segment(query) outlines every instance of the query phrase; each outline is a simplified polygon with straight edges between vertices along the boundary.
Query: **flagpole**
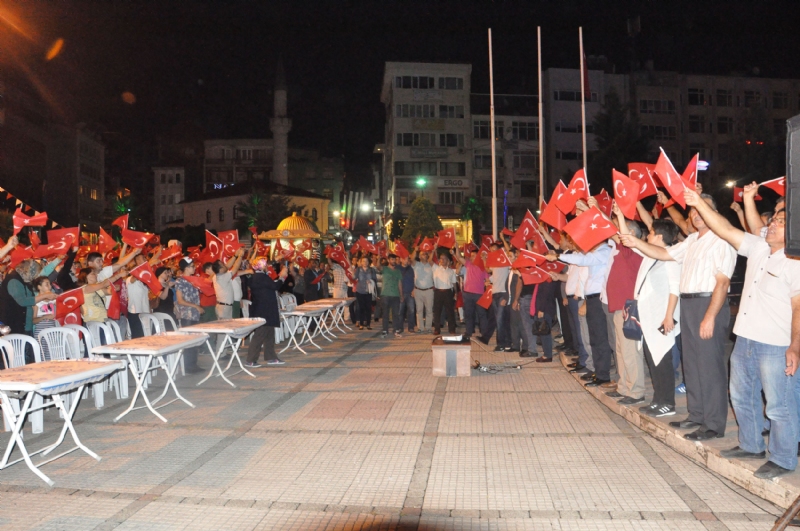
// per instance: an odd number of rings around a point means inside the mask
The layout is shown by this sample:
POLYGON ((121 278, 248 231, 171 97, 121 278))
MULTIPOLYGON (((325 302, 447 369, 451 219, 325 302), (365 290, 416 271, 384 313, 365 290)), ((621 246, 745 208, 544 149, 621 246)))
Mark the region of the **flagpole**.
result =
POLYGON ((583 167, 586 180, 587 191, 590 195, 589 189, 587 165, 587 149, 586 126, 586 120, 585 103, 586 99, 585 88, 585 77, 584 53, 582 35, 582 27, 579 27, 580 68, 581 96, 581 110, 582 132, 583 167))
POLYGON ((537 25, 537 45, 538 67, 538 92, 539 98, 538 119, 539 149, 539 186, 540 190, 539 199, 539 209, 544 201, 544 128, 543 105, 542 72, 541 47, 541 27, 537 25))
POLYGON ((488 28, 488 35, 489 61, 490 104, 490 123, 491 157, 492 191, 492 230, 493 240, 497 240, 498 231, 497 228, 497 187, 496 164, 495 127, 495 113, 494 104, 493 81, 492 39, 491 28, 488 28))

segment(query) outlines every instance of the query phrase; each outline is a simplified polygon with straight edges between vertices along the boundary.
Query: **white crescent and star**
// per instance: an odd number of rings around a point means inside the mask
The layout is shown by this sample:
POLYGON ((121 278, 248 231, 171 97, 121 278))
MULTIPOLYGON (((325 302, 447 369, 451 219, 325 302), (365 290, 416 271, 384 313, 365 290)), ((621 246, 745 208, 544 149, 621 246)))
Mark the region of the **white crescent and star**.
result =
POLYGON ((78 300, 76 296, 72 296, 65 298, 62 302, 66 307, 71 308, 77 305, 78 300))

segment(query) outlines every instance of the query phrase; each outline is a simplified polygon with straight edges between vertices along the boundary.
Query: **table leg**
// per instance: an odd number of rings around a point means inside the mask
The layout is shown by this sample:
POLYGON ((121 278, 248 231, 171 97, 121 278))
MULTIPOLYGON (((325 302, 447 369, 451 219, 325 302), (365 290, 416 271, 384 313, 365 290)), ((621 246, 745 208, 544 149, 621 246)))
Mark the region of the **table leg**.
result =
POLYGON ((309 343, 310 343, 316 347, 320 350, 323 350, 320 346, 313 342, 313 338, 316 334, 316 330, 313 334, 309 332, 310 326, 307 325, 313 321, 317 318, 313 316, 309 316, 308 321, 304 327, 304 333, 300 343, 304 343, 307 337, 309 343))
POLYGON ((34 465, 28 453, 21 436, 21 431, 24 421, 33 399, 35 393, 28 393, 25 399, 18 415, 15 414, 11 405, 8 395, 4 392, 0 391, 1 404, 3 411, 12 424, 12 434, 0 465, 0 470, 14 463, 8 463, 8 459, 15 445, 19 447, 20 451, 27 466, 41 479, 51 487, 55 483, 51 480, 34 465))
MULTIPOLYGON (((68 412, 60 396, 60 394, 53 395, 53 400, 58 408, 64 412, 65 423, 58 441, 42 452, 42 455, 46 455, 51 451, 61 444, 68 429, 69 431, 78 449, 79 448, 98 461, 102 459, 82 443, 77 435, 72 422, 78 404, 77 400, 72 404, 68 412)), ((51 461, 61 456, 57 456, 45 462, 51 461)), ((75 450, 73 449, 66 453, 68 453, 75 450)))
POLYGON ((228 337, 226 334, 226 339, 221 344, 217 352, 216 353, 210 344, 210 340, 206 340, 206 344, 213 360, 212 367, 208 375, 196 384, 198 386, 202 384, 214 375, 215 368, 224 380, 233 387, 237 387, 224 375, 224 373, 218 362, 220 356, 224 350, 228 337))
POLYGON ((161 420, 166 423, 167 419, 157 412, 152 406, 147 396, 142 387, 144 379, 150 367, 153 357, 152 355, 148 355, 142 368, 141 378, 131 355, 127 354, 129 361, 129 367, 133 376, 136 386, 133 398, 128 408, 115 418, 113 422, 117 422, 131 411, 135 409, 140 409, 141 407, 134 407, 138 396, 141 394, 146 405, 142 407, 146 407, 161 420))
POLYGON ((238 351, 245 337, 238 338, 235 343, 232 337, 228 336, 227 338, 230 342, 232 350, 231 358, 228 363, 225 369, 225 373, 229 370, 235 358, 238 363, 241 369, 235 373, 230 376, 232 376, 241 372, 245 372, 254 378, 257 377, 245 367, 240 358, 238 351))
POLYGON ((299 350, 305 355, 308 353, 301 347, 296 338, 296 331, 300 324, 304 319, 304 317, 298 316, 295 320, 295 324, 293 329, 291 325, 289 319, 282 315, 281 317, 287 325, 290 330, 289 336, 289 340, 286 347, 277 353, 281 354, 292 346, 292 343, 294 343, 295 347, 299 350))
MULTIPOLYGON (((163 393, 159 400, 165 395, 169 387, 172 387, 176 397, 194 409, 196 407, 181 395, 177 388, 174 380, 174 376, 180 363, 181 358, 183 354, 183 348, 177 354, 171 367, 170 368, 167 359, 162 359, 166 366, 165 371, 168 381, 163 393)), ((174 400, 168 403, 176 401, 174 400)), ((169 404, 164 404, 165 406, 169 404)))

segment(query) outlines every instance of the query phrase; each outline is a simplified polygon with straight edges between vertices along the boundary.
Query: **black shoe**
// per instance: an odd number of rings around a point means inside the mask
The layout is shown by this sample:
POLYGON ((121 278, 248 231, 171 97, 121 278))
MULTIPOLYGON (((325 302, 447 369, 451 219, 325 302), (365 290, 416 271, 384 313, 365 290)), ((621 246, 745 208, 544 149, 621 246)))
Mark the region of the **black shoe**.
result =
POLYGON ((548 362, 552 362, 553 360, 552 358, 548 358, 544 356, 541 356, 535 359, 536 362, 544 363, 548 362))
POLYGON ((766 452, 764 451, 757 453, 745 451, 738 446, 727 450, 722 450, 720 453, 721 456, 726 458, 745 459, 760 459, 766 457, 766 452))
POLYGON ((607 379, 599 379, 595 378, 595 379, 585 384, 585 387, 596 387, 601 385, 605 383, 609 383, 611 381, 607 379))
POLYGON ((584 365, 577 365, 568 372, 573 373, 580 373, 588 370, 586 368, 584 365))
POLYGON ((772 479, 789 473, 793 471, 780 466, 776 464, 771 461, 768 461, 755 471, 754 476, 760 479, 772 479))
POLYGON ((701 424, 688 420, 682 421, 673 421, 668 424, 672 427, 683 429, 688 429, 695 428, 701 426, 701 424))
POLYGON ((566 366, 569 368, 574 368, 578 367, 578 363, 576 362, 572 362, 574 363, 570 363, 566 366))
POLYGON ((502 350, 505 352, 514 352, 514 349, 511 347, 504 347, 502 350))
POLYGON ((492 350, 495 352, 502 352, 504 351, 504 347, 498 346, 497 346, 492 350))
POLYGON ((618 401, 619 404, 626 405, 634 405, 639 403, 644 402, 644 398, 639 398, 627 397, 626 395, 626 397, 618 401))
POLYGON ((522 357, 533 357, 537 354, 534 352, 532 352, 525 350, 521 351, 520 350, 519 356, 522 357))
POLYGON ((593 373, 586 373, 583 377, 582 375, 580 379, 586 381, 590 381, 595 379, 596 375, 596 374, 592 372, 593 373))
POLYGON ((479 341, 485 345, 488 345, 489 341, 489 339, 487 338, 479 337, 478 340, 479 341))
POLYGON ((202 372, 206 369, 204 369, 198 366, 193 366, 195 367, 185 367, 184 372, 187 374, 194 374, 202 372))
POLYGON ((720 434, 712 430, 705 430, 699 429, 694 432, 685 435, 684 438, 688 440, 695 441, 709 440, 715 438, 720 438, 724 437, 724 434, 720 434))
POLYGON ((621 394, 616 391, 609 391, 605 393, 606 395, 607 396, 611 398, 616 399, 624 398, 624 395, 621 394))

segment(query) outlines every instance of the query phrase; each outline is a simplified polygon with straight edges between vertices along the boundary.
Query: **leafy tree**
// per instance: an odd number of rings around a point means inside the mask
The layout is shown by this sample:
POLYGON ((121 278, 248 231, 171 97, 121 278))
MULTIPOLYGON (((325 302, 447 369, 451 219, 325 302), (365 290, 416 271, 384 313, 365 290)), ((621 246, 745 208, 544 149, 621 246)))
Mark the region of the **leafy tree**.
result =
POLYGON ((601 187, 611 191, 612 175, 612 169, 616 169, 621 172, 627 174, 627 163, 646 160, 648 152, 649 140, 647 136, 642 134, 635 109, 632 105, 624 106, 615 90, 611 90, 606 96, 606 100, 601 112, 596 115, 593 121, 593 125, 597 150, 592 154, 588 161, 588 179, 591 185, 591 192, 595 194, 600 192, 601 187))
POLYGON ((773 124, 767 112, 762 105, 744 109, 742 120, 743 127, 738 128, 737 133, 731 138, 730 147, 730 156, 725 165, 729 175, 743 183, 760 182, 778 177, 785 174, 785 140, 775 134, 773 124))
POLYGON ((481 229, 489 216, 488 208, 486 204, 477 197, 473 196, 469 196, 461 206, 461 220, 468 220, 472 222, 472 233, 471 238, 473 242, 481 242, 481 229))
POLYGON ((395 206, 390 218, 391 222, 391 228, 389 236, 389 241, 394 241, 399 238, 402 238, 403 232, 405 228, 406 224, 406 218, 402 214, 400 210, 399 206, 395 206))
POLYGON ((403 231, 402 238, 406 243, 411 243, 419 234, 423 237, 434 237, 443 227, 437 215, 433 204, 427 198, 419 197, 413 202, 403 231))
POLYGON ((262 192, 253 192, 246 200, 237 202, 238 216, 235 227, 240 231, 245 231, 254 226, 261 231, 274 230, 279 223, 293 212, 302 212, 304 205, 297 205, 291 204, 291 198, 285 195, 273 194, 266 194, 262 192))

